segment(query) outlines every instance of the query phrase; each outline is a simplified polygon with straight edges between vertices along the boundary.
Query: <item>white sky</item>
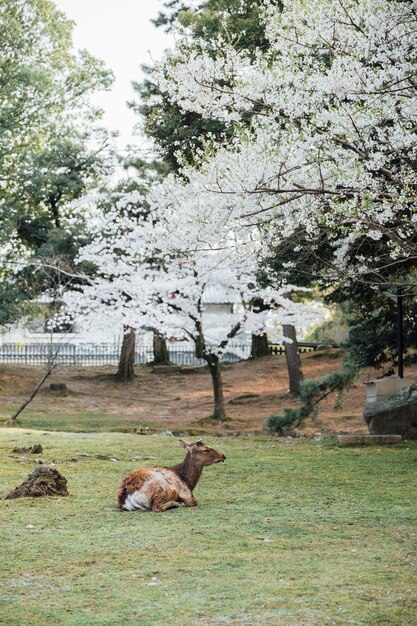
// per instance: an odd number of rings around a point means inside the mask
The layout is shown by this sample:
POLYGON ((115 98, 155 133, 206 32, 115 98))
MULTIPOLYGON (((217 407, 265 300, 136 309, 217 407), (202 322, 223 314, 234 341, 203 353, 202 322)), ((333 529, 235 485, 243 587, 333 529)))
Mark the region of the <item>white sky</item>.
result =
POLYGON ((56 5, 67 17, 75 22, 73 38, 75 48, 85 48, 93 55, 104 60, 106 67, 113 70, 116 78, 112 91, 98 95, 93 101, 105 110, 103 124, 111 129, 120 131, 119 148, 123 148, 129 143, 140 143, 139 138, 132 138, 133 127, 140 119, 126 107, 126 101, 133 99, 134 93, 130 83, 134 80, 140 80, 142 75, 139 65, 151 63, 151 59, 159 59, 165 49, 172 45, 172 39, 161 29, 156 29, 149 19, 155 18, 162 7, 162 0, 54 0, 56 5))

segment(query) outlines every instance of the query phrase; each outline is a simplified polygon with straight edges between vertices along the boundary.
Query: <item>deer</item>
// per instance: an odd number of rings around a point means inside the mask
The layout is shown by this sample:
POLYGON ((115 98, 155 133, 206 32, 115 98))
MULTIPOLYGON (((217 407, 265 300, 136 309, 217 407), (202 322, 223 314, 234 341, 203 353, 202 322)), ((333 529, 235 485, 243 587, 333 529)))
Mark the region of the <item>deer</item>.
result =
POLYGON ((184 506, 188 507, 197 506, 198 502, 192 493, 200 478, 204 467, 214 464, 225 462, 226 457, 200 439, 193 443, 180 439, 180 443, 186 450, 186 455, 182 463, 169 467, 157 467, 141 468, 133 470, 123 479, 118 496, 119 509, 123 511, 144 511, 163 512, 170 509, 184 506))

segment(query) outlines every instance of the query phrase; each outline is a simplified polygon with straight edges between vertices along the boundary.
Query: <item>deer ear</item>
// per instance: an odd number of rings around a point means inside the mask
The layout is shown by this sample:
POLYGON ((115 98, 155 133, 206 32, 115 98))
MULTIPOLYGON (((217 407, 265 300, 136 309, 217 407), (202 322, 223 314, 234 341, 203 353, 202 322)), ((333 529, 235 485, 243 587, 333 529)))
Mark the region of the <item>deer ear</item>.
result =
POLYGON ((202 439, 200 439, 196 441, 195 444, 195 445, 200 446, 204 446, 206 445, 202 439))
POLYGON ((192 444, 182 439, 179 439, 180 444, 185 448, 188 449, 192 446, 192 444))

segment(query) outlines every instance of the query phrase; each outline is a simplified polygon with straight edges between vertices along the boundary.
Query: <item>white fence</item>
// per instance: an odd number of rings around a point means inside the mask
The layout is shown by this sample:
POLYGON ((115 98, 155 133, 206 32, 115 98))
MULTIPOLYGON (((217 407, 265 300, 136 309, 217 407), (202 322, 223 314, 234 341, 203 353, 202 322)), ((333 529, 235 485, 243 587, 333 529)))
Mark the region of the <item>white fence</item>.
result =
MULTIPOLYGON (((118 363, 120 352, 120 345, 107 343, 99 344, 36 344, 6 344, 0 345, 0 363, 15 363, 35 365, 41 365, 47 363, 50 356, 54 354, 54 360, 64 365, 80 365, 85 366, 114 365, 118 363)), ((205 360, 196 358, 194 348, 190 345, 168 346, 170 360, 174 363, 180 365, 192 365, 205 364, 205 360)), ((235 345, 222 356, 222 361, 233 362, 249 358, 250 354, 250 345, 235 345)), ((141 346, 136 348, 135 359, 136 364, 150 363, 154 357, 152 347, 141 346)))

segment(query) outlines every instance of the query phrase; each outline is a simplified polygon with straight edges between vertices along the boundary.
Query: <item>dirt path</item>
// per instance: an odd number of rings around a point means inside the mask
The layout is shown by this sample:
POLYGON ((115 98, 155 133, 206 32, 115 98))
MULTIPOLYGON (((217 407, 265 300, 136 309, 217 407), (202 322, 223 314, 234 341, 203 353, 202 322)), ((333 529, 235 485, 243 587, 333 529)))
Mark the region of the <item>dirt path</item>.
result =
MULTIPOLYGON (((125 385, 115 382, 112 376, 114 368, 65 367, 55 374, 49 382, 66 383, 69 392, 66 396, 50 391, 48 383, 22 415, 22 419, 29 427, 36 416, 59 420, 59 424, 67 421, 71 427, 71 420, 78 416, 84 416, 86 427, 91 428, 89 422, 93 417, 99 428, 100 420, 105 420, 109 430, 147 427, 158 430, 165 429, 190 432, 219 431, 262 431, 267 416, 281 412, 284 407, 297 405, 287 394, 288 382, 284 357, 268 357, 257 361, 244 361, 224 367, 223 376, 227 411, 230 421, 218 425, 207 422, 212 406, 211 381, 207 370, 175 368, 171 371, 154 373, 150 367, 137 367, 137 377, 132 383, 125 385)), ((370 370, 364 372, 355 386, 348 392, 342 408, 335 408, 336 397, 331 397, 323 404, 318 419, 305 421, 304 431, 309 434, 319 431, 324 433, 366 431, 362 416, 362 408, 365 397, 364 381, 375 377, 375 373, 370 370)), ((30 392, 41 373, 41 368, 33 366, 0 365, 0 419, 4 420, 9 417, 12 411, 30 392)), ((339 351, 327 351, 302 355, 302 365, 305 378, 318 378, 337 369, 340 363, 339 351)), ((417 379, 417 367, 406 374, 417 379)))

